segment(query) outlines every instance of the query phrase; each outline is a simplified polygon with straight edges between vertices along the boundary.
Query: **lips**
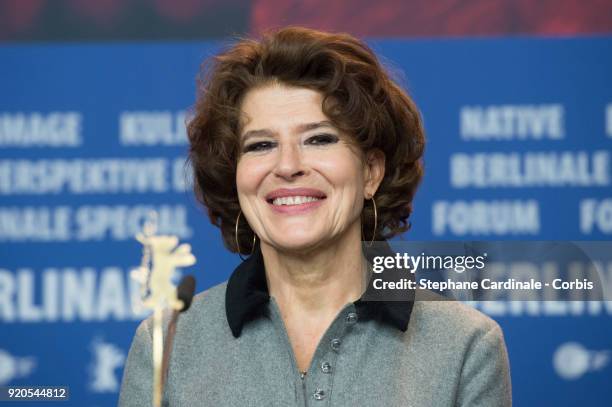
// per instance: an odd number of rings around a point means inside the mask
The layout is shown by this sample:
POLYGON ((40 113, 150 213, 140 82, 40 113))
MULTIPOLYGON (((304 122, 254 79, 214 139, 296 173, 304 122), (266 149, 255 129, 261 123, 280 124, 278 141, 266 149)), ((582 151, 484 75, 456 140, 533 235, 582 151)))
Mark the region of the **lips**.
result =
POLYGON ((275 190, 268 194, 265 198, 268 203, 276 210, 287 213, 289 211, 293 212, 296 210, 307 210, 318 206, 322 200, 326 199, 326 194, 319 190, 308 188, 296 188, 288 189, 284 188, 275 190))

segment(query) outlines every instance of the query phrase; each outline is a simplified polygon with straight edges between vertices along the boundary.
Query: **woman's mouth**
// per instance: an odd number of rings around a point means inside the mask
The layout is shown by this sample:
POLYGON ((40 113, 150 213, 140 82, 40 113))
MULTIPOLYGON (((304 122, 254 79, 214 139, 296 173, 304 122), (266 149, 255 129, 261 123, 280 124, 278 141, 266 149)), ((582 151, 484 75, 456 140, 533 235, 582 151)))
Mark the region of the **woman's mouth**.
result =
POLYGON ((319 206, 322 201, 326 199, 326 195, 321 191, 313 189, 301 188, 294 189, 280 189, 273 191, 266 196, 266 200, 275 211, 283 213, 291 213, 291 214, 303 212, 313 209, 319 206))

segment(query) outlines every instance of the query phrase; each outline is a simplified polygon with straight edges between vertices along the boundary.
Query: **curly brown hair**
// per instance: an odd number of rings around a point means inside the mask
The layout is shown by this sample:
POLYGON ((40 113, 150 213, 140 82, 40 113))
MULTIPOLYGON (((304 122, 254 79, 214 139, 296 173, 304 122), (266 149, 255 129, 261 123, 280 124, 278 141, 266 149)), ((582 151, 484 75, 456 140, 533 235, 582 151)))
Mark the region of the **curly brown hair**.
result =
MULTIPOLYGON (((308 88, 320 92, 323 96, 322 110, 334 125, 351 136, 363 152, 378 148, 385 154, 385 174, 376 194, 378 223, 375 229, 372 204, 363 204, 362 221, 364 232, 376 230, 375 240, 385 239, 408 230, 413 198, 423 174, 422 158, 425 140, 421 117, 415 103, 402 88, 392 80, 370 48, 361 41, 347 34, 328 33, 299 27, 287 27, 264 35, 260 40, 244 39, 204 63, 198 82, 198 92, 194 115, 187 128, 190 144, 189 159, 193 168, 195 197, 207 208, 211 223, 220 227, 225 245, 230 251, 248 253, 252 250, 253 234, 245 220, 241 219, 238 230, 239 250, 236 244, 235 228, 240 209, 236 185, 236 170, 240 152, 241 102, 250 89, 272 83, 308 88)), ((364 236, 369 241, 373 236, 364 236)))

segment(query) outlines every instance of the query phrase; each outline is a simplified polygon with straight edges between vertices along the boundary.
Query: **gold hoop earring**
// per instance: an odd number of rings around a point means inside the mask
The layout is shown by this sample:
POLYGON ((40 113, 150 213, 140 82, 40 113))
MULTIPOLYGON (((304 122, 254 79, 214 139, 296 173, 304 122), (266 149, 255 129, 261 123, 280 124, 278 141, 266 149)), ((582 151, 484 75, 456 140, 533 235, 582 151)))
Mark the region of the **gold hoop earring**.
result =
MULTIPOLYGON (((235 241, 238 254, 242 261, 244 261, 247 259, 242 256, 239 244, 238 233, 238 227, 241 214, 241 210, 240 210, 237 217, 235 225, 235 241)), ((254 232, 253 237, 252 248, 251 252, 249 256, 253 254, 256 241, 256 236, 254 232)))
POLYGON ((373 196, 372 195, 371 200, 373 205, 374 217, 374 227, 372 237, 369 244, 365 243, 364 243, 367 247, 371 247, 373 244, 374 240, 376 236, 377 226, 377 209, 375 200, 373 196))

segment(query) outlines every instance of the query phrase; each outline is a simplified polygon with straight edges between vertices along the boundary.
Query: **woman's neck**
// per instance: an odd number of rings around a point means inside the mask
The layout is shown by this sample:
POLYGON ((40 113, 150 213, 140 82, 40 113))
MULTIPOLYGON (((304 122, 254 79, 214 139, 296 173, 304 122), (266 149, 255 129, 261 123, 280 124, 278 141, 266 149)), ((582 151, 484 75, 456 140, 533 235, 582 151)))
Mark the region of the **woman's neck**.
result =
POLYGON ((307 313, 312 316, 319 315, 325 319, 325 315, 335 314, 347 303, 357 300, 366 289, 366 262, 361 251, 361 234, 358 221, 338 239, 321 247, 302 253, 293 253, 281 252, 270 246, 262 244, 262 250, 270 295, 274 297, 284 314, 307 313))

